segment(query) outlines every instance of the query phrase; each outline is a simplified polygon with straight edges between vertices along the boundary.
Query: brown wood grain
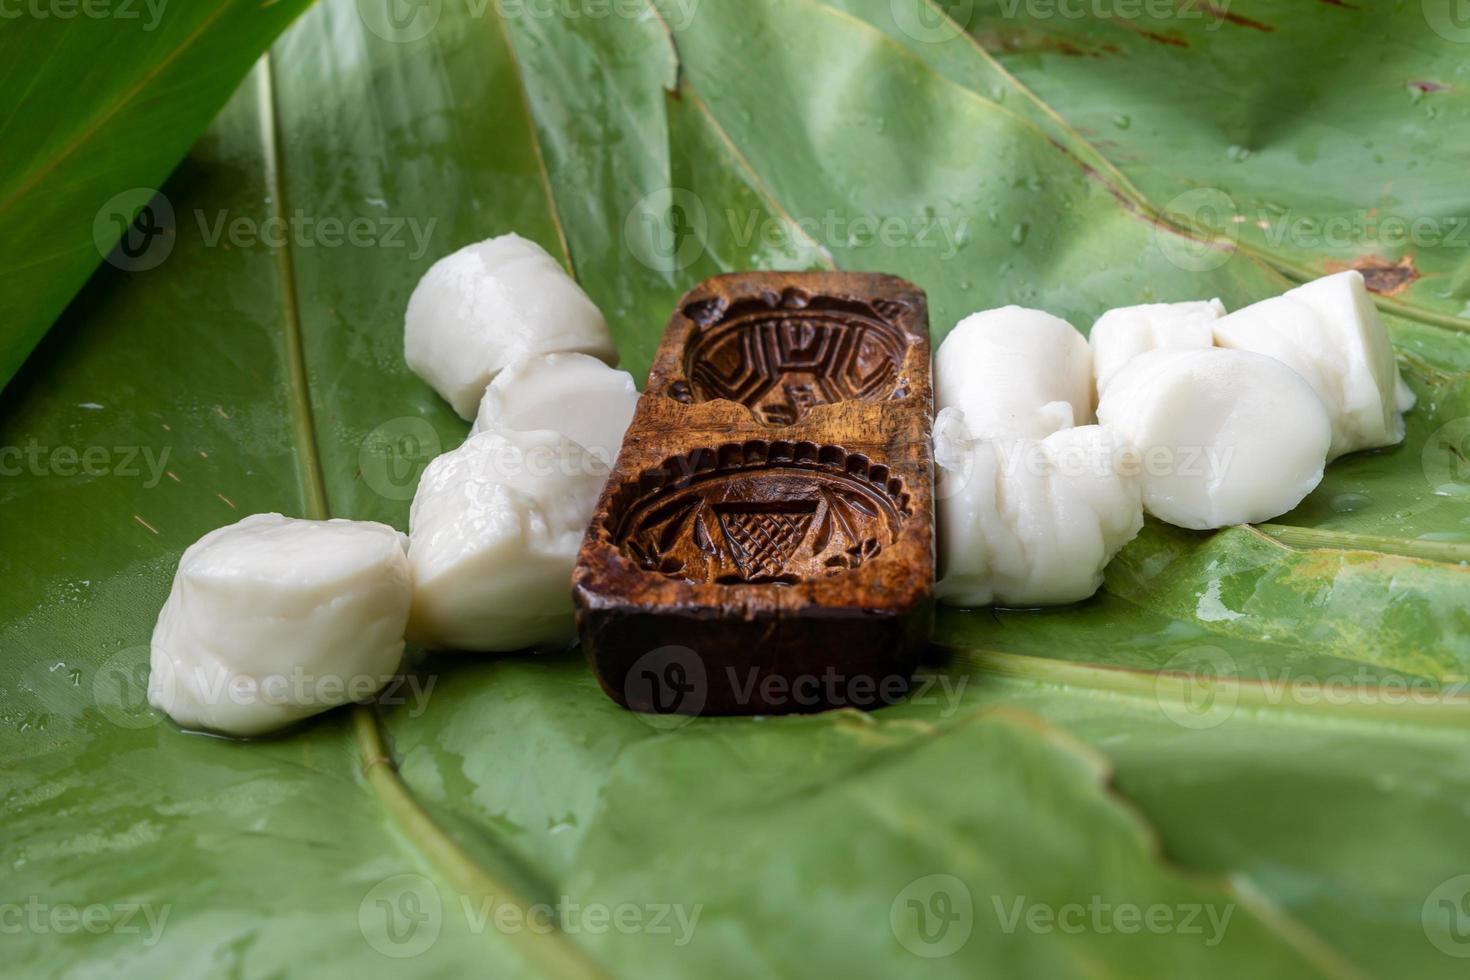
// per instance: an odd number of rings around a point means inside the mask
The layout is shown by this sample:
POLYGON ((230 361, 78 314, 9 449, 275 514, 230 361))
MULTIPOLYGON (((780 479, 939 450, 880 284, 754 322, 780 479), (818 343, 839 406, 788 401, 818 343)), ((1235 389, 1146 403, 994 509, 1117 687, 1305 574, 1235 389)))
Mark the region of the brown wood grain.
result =
POLYGON ((760 714, 819 710, 844 704, 867 709, 901 699, 931 626, 934 570, 933 483, 930 438, 933 408, 927 309, 923 291, 903 280, 875 273, 758 273, 729 274, 705 281, 681 299, 666 329, 638 406, 578 557, 572 588, 583 649, 606 692, 633 710, 688 714, 760 714))

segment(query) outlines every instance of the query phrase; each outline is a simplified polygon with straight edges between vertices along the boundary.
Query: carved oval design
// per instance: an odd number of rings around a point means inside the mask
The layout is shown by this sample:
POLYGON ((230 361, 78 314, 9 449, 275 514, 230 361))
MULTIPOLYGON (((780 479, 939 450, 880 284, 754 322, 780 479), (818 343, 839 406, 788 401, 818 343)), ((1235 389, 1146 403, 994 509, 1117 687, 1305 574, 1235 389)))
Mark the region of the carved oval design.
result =
POLYGON ((888 398, 896 389, 909 338, 891 319, 901 314, 903 309, 880 310, 861 302, 830 297, 812 297, 796 289, 722 307, 706 301, 690 305, 684 313, 698 325, 686 348, 683 366, 688 379, 687 395, 694 401, 722 399, 743 403, 757 420, 776 426, 795 422, 813 405, 888 398))
POLYGON ((909 512, 907 494, 886 466, 840 448, 809 443, 753 441, 697 451, 670 459, 623 486, 615 497, 609 519, 612 535, 622 554, 645 570, 692 583, 789 585, 858 568, 895 540, 909 512))

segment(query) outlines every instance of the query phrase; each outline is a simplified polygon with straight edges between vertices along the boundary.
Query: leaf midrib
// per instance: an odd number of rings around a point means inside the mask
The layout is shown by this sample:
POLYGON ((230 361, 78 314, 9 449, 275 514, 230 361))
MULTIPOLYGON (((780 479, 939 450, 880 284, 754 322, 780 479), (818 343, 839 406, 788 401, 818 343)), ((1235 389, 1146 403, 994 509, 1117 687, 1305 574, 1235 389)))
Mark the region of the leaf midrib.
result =
MULTIPOLYGON (((354 739, 361 759, 361 775, 386 814, 449 883, 467 898, 492 901, 517 907, 525 921, 531 921, 531 903, 469 853, 429 814, 402 777, 386 741, 381 720, 372 705, 360 704, 351 707, 354 739)), ((309 518, 326 521, 331 515, 315 424, 294 271, 293 252, 288 242, 275 251, 282 298, 282 331, 290 388, 290 409, 304 508, 309 518)), ((609 980, 597 964, 580 946, 554 927, 550 931, 520 930, 506 936, 526 961, 542 975, 570 980, 609 980)), ((265 54, 257 71, 261 108, 261 125, 267 186, 270 190, 272 216, 280 220, 286 212, 284 170, 280 139, 281 119, 273 84, 274 68, 271 54, 265 54)))
POLYGON ((516 81, 517 92, 537 167, 538 178, 548 207, 550 217, 556 232, 563 264, 569 274, 576 278, 577 274, 574 261, 551 183, 542 145, 536 130, 530 98, 521 70, 519 58, 505 23, 502 11, 498 5, 494 5, 492 20, 496 26, 508 56, 516 81))
MULTIPOLYGON (((276 268, 281 290, 282 328, 291 394, 290 402, 298 471, 303 493, 303 504, 308 516, 318 521, 331 517, 316 431, 294 271, 293 251, 289 236, 285 236, 280 247, 275 249, 276 268)), ((281 123, 274 88, 274 67, 271 54, 262 56, 262 66, 257 72, 260 89, 259 98, 266 184, 269 189, 272 220, 284 223, 286 214, 283 156, 278 136, 281 123)))

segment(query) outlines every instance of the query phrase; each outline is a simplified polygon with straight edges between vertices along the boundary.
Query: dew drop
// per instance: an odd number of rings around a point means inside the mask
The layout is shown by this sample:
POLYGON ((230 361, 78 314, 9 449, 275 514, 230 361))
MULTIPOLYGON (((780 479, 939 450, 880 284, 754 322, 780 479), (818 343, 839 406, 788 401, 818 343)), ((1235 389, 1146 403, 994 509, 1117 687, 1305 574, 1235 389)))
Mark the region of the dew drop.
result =
POLYGON ((1338 513, 1351 513, 1363 509, 1372 503, 1371 498, 1365 494, 1357 493, 1342 493, 1333 497, 1330 502, 1331 509, 1338 513))
POLYGON ((1454 531, 1436 531, 1422 534, 1418 536, 1418 540, 1440 542, 1460 543, 1470 541, 1470 533, 1454 531))

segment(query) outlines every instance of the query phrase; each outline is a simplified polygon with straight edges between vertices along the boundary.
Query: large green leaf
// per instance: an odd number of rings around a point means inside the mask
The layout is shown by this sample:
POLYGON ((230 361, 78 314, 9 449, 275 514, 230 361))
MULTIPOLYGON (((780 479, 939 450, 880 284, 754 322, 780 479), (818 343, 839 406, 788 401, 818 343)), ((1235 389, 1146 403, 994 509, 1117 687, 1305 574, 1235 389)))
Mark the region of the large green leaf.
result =
POLYGON ((166 257, 176 235, 175 217, 165 205, 150 204, 154 191, 220 109, 257 57, 310 0, 211 0, 207 3, 171 3, 166 0, 13 3, 6 11, 0 38, 0 86, 7 94, 0 116, 0 367, 0 386, 9 380, 40 337, 141 212, 145 219, 109 258, 121 269, 149 269, 166 257))
POLYGON ((1034 120, 1080 158, 1095 164, 1129 202, 1154 217, 1199 228, 1222 244, 1264 257, 1295 278, 1306 278, 1358 266, 1390 306, 1460 330, 1470 327, 1470 197, 1459 179, 1470 123, 1470 23, 1459 0, 1364 5, 1324 0, 1326 6, 1241 0, 1229 3, 1032 0, 928 0, 891 4, 881 0, 840 0, 840 5, 885 30, 946 76, 1034 120))
POLYGON ((708 975, 941 972, 1006 975, 1459 975, 1466 841, 1467 510, 1461 443, 1470 349, 1441 311, 1390 320, 1402 367, 1421 397, 1404 447, 1339 460, 1316 495, 1274 525, 1201 535, 1153 525, 1111 566, 1103 594, 1076 607, 1039 612, 945 611, 923 687, 909 703, 871 716, 703 720, 674 728, 614 707, 573 653, 538 658, 419 657, 394 697, 254 744, 184 735, 139 704, 148 634, 180 551, 201 533, 255 509, 405 522, 417 468, 466 429, 401 363, 401 310, 416 278, 438 254, 513 227, 563 256, 609 316, 629 370, 642 376, 674 297, 707 273, 746 267, 884 268, 928 289, 938 336, 969 310, 1014 301, 1054 309, 1083 329, 1110 304, 1219 295, 1232 307, 1282 290, 1297 266, 1265 249, 1215 254, 1143 207, 1099 147, 919 2, 777 0, 541 5, 425 4, 388 23, 376 5, 331 0, 288 32, 164 188, 180 230, 168 261, 146 272, 102 267, 3 395, 0 444, 23 450, 0 486, 0 633, 7 880, 24 905, 168 908, 162 934, 57 929, 46 916, 11 941, 23 975, 289 974, 708 975), (557 904, 557 932, 515 926, 515 908, 557 904), (1124 930, 1122 908, 1174 916, 1167 928, 1124 930), (633 928, 597 927, 585 910, 623 908, 633 928), (1082 929, 1047 928, 1045 915, 1077 906, 1082 929), (301 215, 279 248, 252 233, 301 215))

